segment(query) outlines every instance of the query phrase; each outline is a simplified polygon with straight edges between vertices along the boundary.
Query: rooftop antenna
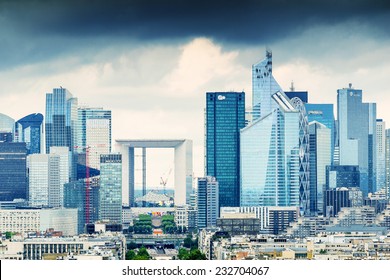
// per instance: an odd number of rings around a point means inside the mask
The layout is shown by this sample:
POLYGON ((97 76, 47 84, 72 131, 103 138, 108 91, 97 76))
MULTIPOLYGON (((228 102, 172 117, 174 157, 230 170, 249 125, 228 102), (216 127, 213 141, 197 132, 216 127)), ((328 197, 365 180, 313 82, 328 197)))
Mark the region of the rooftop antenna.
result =
POLYGON ((272 51, 269 46, 266 46, 266 56, 267 58, 271 58, 272 56, 272 51))
POLYGON ((293 92, 295 91, 294 83, 292 80, 291 83, 290 91, 293 92))

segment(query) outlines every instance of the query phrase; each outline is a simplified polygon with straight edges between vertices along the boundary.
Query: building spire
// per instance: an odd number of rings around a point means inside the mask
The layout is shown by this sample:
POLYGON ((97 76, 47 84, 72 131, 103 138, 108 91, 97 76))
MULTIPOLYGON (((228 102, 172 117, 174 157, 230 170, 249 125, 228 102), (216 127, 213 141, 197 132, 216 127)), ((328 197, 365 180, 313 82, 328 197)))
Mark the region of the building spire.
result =
POLYGON ((291 81, 291 84, 290 91, 293 92, 295 91, 294 82, 295 81, 291 81))

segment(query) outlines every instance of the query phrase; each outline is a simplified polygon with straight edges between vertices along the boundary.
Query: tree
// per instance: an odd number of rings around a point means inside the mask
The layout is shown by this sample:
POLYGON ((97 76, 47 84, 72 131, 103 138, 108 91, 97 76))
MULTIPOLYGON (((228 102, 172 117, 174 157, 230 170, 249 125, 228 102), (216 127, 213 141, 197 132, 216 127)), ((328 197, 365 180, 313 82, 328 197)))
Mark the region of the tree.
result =
POLYGON ((189 251, 188 250, 184 248, 180 248, 178 254, 178 259, 183 260, 205 260, 207 259, 205 255, 198 249, 194 249, 194 248, 189 251))
POLYGON ((128 251, 127 252, 125 258, 127 260, 133 260, 135 258, 136 254, 134 251, 135 250, 130 250, 128 251))
POLYGON ((133 250, 137 248, 137 246, 135 242, 131 241, 128 245, 127 243, 127 249, 129 250, 133 250))
POLYGON ((184 241, 183 247, 190 249, 194 249, 198 248, 198 241, 197 237, 194 241, 192 238, 192 235, 190 234, 188 234, 186 238, 182 241, 184 241))
POLYGON ((184 240, 183 247, 190 249, 191 249, 193 243, 192 238, 192 236, 191 235, 187 235, 187 237, 183 240, 183 242, 184 240))
POLYGON ((189 252, 184 248, 180 248, 178 254, 178 256, 177 256, 179 260, 187 260, 188 258, 189 252))
POLYGON ((191 260, 205 260, 207 259, 205 255, 206 254, 204 254, 198 249, 192 249, 189 254, 188 259, 191 260))
POLYGON ((138 251, 137 256, 138 257, 140 258, 138 259, 142 259, 149 260, 150 258, 150 257, 149 253, 148 253, 146 248, 142 246, 138 251))
POLYGON ((145 247, 141 247, 138 251, 137 255, 134 251, 135 250, 129 250, 126 254, 126 260, 150 260, 151 258, 145 247))

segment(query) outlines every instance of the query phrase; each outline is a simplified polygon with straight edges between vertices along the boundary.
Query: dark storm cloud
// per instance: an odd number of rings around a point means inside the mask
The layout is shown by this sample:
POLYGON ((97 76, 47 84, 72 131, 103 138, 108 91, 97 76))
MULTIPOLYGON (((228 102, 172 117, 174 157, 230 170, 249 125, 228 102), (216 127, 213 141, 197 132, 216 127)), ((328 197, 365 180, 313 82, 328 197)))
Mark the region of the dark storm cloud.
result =
POLYGON ((309 27, 320 25, 333 25, 352 20, 372 26, 382 36, 388 36, 390 32, 386 26, 390 26, 389 5, 387 0, 372 1, 364 0, 345 1, 341 0, 299 1, 280 0, 274 1, 251 0, 233 1, 212 1, 154 0, 82 1, 78 0, 56 1, 40 0, 0 1, 0 59, 2 63, 0 69, 11 65, 39 61, 76 50, 91 50, 108 45, 131 40, 139 41, 170 40, 179 40, 199 36, 205 36, 228 43, 241 44, 271 44, 287 37, 298 35, 309 27))
POLYGON ((65 36, 132 36, 142 39, 155 39, 174 38, 186 36, 207 36, 222 40, 255 43, 276 40, 282 36, 287 36, 304 28, 309 24, 330 24, 352 19, 369 22, 387 32, 387 26, 383 24, 390 21, 385 16, 388 12, 390 7, 387 0, 380 1, 354 0, 355 1, 329 0, 312 1, 307 0, 293 1, 284 0, 270 1, 255 0, 233 1, 229 0, 223 1, 144 0, 90 1, 71 0, 65 1, 7 1, 3 3, 5 15, 13 16, 13 22, 19 29, 36 34, 59 34, 65 36))

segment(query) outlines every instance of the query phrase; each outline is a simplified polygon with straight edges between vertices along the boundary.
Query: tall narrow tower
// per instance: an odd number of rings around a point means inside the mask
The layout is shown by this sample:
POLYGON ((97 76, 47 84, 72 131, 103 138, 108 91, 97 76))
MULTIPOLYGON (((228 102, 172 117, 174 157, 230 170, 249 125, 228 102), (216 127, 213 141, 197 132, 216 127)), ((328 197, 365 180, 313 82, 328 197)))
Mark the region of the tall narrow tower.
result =
POLYGON ((70 92, 66 89, 61 87, 62 88, 55 88, 52 93, 46 93, 46 113, 45 120, 46 142, 46 153, 49 153, 50 147, 57 146, 67 146, 71 152, 76 145, 76 140, 77 104, 77 98, 74 98, 70 92))

